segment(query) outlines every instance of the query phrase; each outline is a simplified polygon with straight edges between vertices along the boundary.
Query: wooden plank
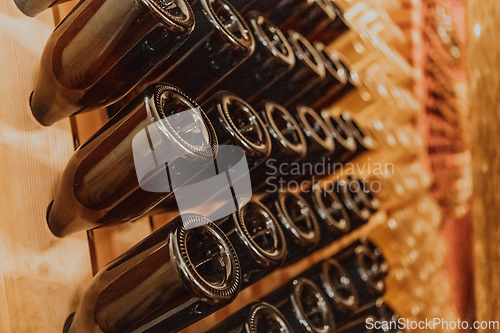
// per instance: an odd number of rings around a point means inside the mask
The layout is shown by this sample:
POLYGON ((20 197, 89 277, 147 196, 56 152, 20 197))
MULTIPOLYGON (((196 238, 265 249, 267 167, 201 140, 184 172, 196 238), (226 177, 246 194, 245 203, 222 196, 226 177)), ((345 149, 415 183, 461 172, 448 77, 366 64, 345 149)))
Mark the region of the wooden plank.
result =
MULTIPOLYGON (((498 277, 500 276, 500 226, 499 222, 500 208, 500 193, 498 189, 500 184, 500 147, 498 143, 498 136, 500 132, 500 114, 499 110, 500 96, 500 81, 498 77, 500 70, 500 47, 498 40, 500 13, 500 7, 497 0, 469 0, 466 6, 468 44, 468 67, 470 90, 470 101, 472 136, 472 154, 473 180, 474 188, 472 197, 473 205, 473 220, 474 224, 476 315, 478 321, 500 321, 500 284, 498 277)), ((498 332, 493 329, 479 329, 478 332, 498 332)))
POLYGON ((0 279, 0 332, 60 332, 67 316, 74 311, 84 290, 91 278, 91 266, 86 233, 79 233, 61 240, 53 236, 47 226, 45 218, 46 210, 57 187, 61 173, 73 150, 73 144, 69 121, 63 121, 51 127, 43 127, 32 117, 28 100, 35 83, 41 54, 45 42, 54 27, 52 14, 49 10, 35 18, 28 18, 18 10, 13 1, 3 1, 0 5, 0 34, 1 38, 0 57, 2 72, 0 83, 0 162, 2 173, 0 180, 0 279))

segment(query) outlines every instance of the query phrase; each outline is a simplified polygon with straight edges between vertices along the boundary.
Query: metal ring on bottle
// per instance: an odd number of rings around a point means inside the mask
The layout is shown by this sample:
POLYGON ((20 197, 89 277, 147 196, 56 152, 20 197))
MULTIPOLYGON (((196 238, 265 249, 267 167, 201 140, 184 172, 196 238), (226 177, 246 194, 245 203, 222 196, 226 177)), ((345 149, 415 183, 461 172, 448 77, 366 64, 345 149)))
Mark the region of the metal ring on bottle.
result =
POLYGON ((358 306, 358 296, 357 291, 345 269, 334 259, 329 259, 321 263, 320 277, 324 289, 327 295, 331 298, 333 303, 339 310, 344 312, 351 311, 358 306))
POLYGON ((279 104, 274 102, 265 102, 263 111, 264 117, 267 120, 269 132, 281 145, 286 151, 287 155, 295 156, 298 160, 306 156, 307 150, 307 143, 303 133, 297 122, 287 110, 286 108, 279 104), (284 133, 284 131, 288 131, 292 132, 291 137, 284 133), (283 129, 283 123, 285 124, 283 129))
POLYGON ((294 289, 292 295, 290 296, 294 312, 299 322, 303 325, 307 332, 316 333, 327 333, 335 329, 335 322, 333 316, 333 312, 326 300, 324 298, 321 289, 309 279, 305 278, 299 278, 293 281, 294 289), (312 322, 306 307, 308 305, 304 303, 304 297, 311 296, 316 299, 316 305, 318 308, 316 309, 321 317, 322 323, 318 325, 312 322), (310 295, 306 295, 305 293, 310 293, 310 295))
POLYGON ((270 304, 265 302, 261 302, 256 304, 251 307, 249 317, 248 323, 246 324, 248 333, 262 333, 260 326, 265 321, 265 327, 271 327, 273 332, 290 333, 294 332, 287 320, 284 316, 277 308, 270 304))
POLYGON ((282 264, 286 256, 286 240, 283 232, 278 222, 270 210, 261 203, 252 199, 242 208, 236 212, 237 219, 236 230, 242 241, 246 243, 247 247, 251 252, 253 257, 264 266, 276 267, 282 264), (249 211, 254 212, 259 211, 263 217, 267 218, 266 229, 270 232, 273 243, 273 249, 270 251, 257 241, 248 226, 249 223, 247 214, 249 211))
POLYGON ((255 47, 255 40, 250 28, 245 20, 229 1, 221 0, 200 0, 202 6, 207 18, 213 25, 215 29, 222 31, 221 35, 239 52, 247 53, 249 49, 253 51, 255 47), (230 24, 224 21, 222 20, 229 20, 230 24), (231 31, 230 26, 235 29, 231 31))
POLYGON ((192 286, 207 297, 207 300, 224 298, 230 300, 234 298, 239 290, 241 278, 240 264, 235 250, 226 235, 214 224, 204 217, 193 214, 189 216, 183 216, 183 226, 177 229, 173 236, 176 241, 173 244, 174 254, 178 255, 180 261, 179 268, 183 273, 186 278, 192 282, 192 286), (189 249, 187 249, 187 242, 190 236, 198 233, 210 238, 210 240, 216 242, 222 252, 217 260, 223 268, 225 272, 225 277, 218 283, 212 283, 206 280, 207 279, 198 272, 197 268, 191 259, 189 249), (194 223, 197 227, 190 229, 186 229, 190 223, 194 223))

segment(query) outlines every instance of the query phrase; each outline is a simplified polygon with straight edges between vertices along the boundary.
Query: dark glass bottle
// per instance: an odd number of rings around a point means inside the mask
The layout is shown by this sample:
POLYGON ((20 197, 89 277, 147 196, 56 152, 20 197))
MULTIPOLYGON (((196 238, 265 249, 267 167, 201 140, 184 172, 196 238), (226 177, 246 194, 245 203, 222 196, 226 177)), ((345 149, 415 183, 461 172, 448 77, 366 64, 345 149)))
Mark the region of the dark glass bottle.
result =
POLYGON ((292 29, 298 32, 307 38, 308 40, 312 41, 314 40, 308 37, 314 37, 318 35, 336 19, 336 11, 330 0, 321 0, 299 1, 282 0, 275 8, 270 15, 271 20, 276 19, 276 23, 284 30, 292 29), (289 6, 293 2, 296 6, 289 6), (289 14, 287 18, 283 16, 289 14))
POLYGON ((335 106, 337 102, 341 101, 345 96, 346 100, 351 96, 357 93, 362 85, 358 73, 355 71, 340 58, 338 58, 337 61, 342 67, 346 73, 347 81, 335 94, 327 94, 324 98, 320 98, 316 100, 309 102, 311 107, 320 111, 335 106))
MULTIPOLYGON (((235 167, 239 172, 231 182, 234 191, 235 182, 245 186, 251 187, 251 180, 259 175, 259 166, 265 162, 271 151, 272 145, 270 136, 263 122, 256 112, 246 101, 227 91, 220 91, 214 95, 202 105, 203 109, 211 122, 217 136, 218 144, 225 146, 218 149, 220 153, 216 158, 216 162, 192 179, 191 184, 209 179, 217 174, 232 173, 235 167), (238 166, 242 159, 246 161, 249 172, 242 170, 238 166)), ((224 205, 213 205, 207 206, 206 202, 215 202, 219 200, 219 195, 224 196, 224 191, 228 190, 229 182, 225 187, 219 188, 211 193, 203 193, 204 202, 192 200, 193 207, 185 207, 191 211, 217 220, 221 215, 217 212, 229 207, 224 205), (204 196, 214 194, 210 197, 204 196)), ((154 214, 178 211, 178 204, 176 196, 169 196, 150 213, 154 214)), ((192 170, 192 166, 186 165, 186 168, 178 168, 178 174, 184 173, 185 169, 192 170)), ((238 198, 238 204, 234 205, 230 203, 232 211, 241 204, 238 198)))
POLYGON ((263 11, 265 15, 278 25, 280 25, 284 22, 290 17, 294 17, 298 16, 297 9, 300 5, 305 3, 307 1, 297 0, 275 0, 272 8, 268 8, 267 10, 263 11))
POLYGON ((339 116, 342 120, 350 129, 353 136, 356 141, 357 145, 357 150, 355 156, 356 157, 368 151, 374 151, 374 140, 363 131, 359 126, 355 120, 351 117, 349 113, 344 112, 339 116))
POLYGON ((381 271, 379 258, 370 248, 359 242, 355 242, 355 243, 343 250, 333 256, 347 272, 350 278, 352 283, 357 291, 358 297, 360 307, 374 301, 385 294, 385 288, 384 275, 381 271))
POLYGON ((347 210, 351 224, 351 230, 354 230, 366 224, 369 220, 371 216, 370 210, 360 200, 356 201, 353 197, 352 191, 350 189, 350 184, 348 180, 342 179, 336 183, 332 184, 331 188, 328 188, 328 191, 334 191, 342 201, 346 210, 347 210))
POLYGON ((321 114, 322 119, 324 120, 326 124, 329 128, 335 141, 335 162, 344 164, 350 161, 355 155, 357 151, 357 144, 352 131, 350 127, 345 124, 341 117, 335 116, 330 112, 325 109, 321 114))
POLYGON ((259 0, 231 0, 231 5, 232 3, 233 7, 237 9, 239 13, 243 13, 247 10, 252 7, 253 3, 259 0))
POLYGON ((386 303, 381 299, 377 299, 377 300, 358 309, 351 319, 345 323, 340 324, 343 326, 348 326, 351 320, 355 322, 364 319, 365 323, 369 324, 368 326, 374 325, 376 320, 378 322, 376 326, 373 331, 376 333, 403 333, 404 331, 399 323, 399 317, 397 313, 386 303), (367 318, 377 318, 373 321, 366 321, 367 318))
POLYGON ((14 0, 18 8, 26 15, 32 17, 36 16, 43 11, 58 4, 63 3, 70 0, 14 0))
POLYGON ((282 0, 232 0, 232 2, 239 10, 241 7, 241 12, 243 13, 250 10, 256 10, 263 13, 268 13, 282 0))
POLYGON ((231 145, 238 146, 244 150, 249 167, 251 178, 254 174, 253 170, 268 158, 272 148, 271 139, 265 125, 257 113, 247 102, 235 95, 227 91, 220 91, 201 105, 203 109, 212 123, 218 138, 219 145, 231 145))
POLYGON ((267 1, 258 1, 261 5, 261 10, 274 22, 279 26, 285 28, 291 28, 303 34, 311 41, 319 41, 327 45, 332 42, 346 32, 350 30, 350 26, 345 20, 343 11, 338 7, 334 1, 328 0, 274 0, 270 1, 273 6, 266 6, 267 1))
POLYGON ((241 277, 238 257, 229 240, 218 227, 205 218, 198 215, 190 215, 176 218, 146 238, 131 249, 103 268, 94 278, 74 316, 67 321, 65 333, 96 332, 100 329, 104 332, 176 332, 205 317, 233 301, 239 291, 241 277), (189 228, 190 223, 196 224, 196 228, 189 228))
MULTIPOLYGON (((377 262, 378 272, 384 277, 388 275, 390 267, 388 262, 379 247, 374 243, 368 239, 364 237, 359 239, 354 243, 352 244, 361 244, 366 247, 370 249, 370 250, 375 256, 377 260, 377 262)), ((352 245, 355 246, 357 245, 352 245)))
POLYGON ((221 90, 229 90, 244 99, 252 103, 258 100, 262 99, 262 95, 272 84, 278 80, 295 65, 295 56, 292 48, 284 34, 273 23, 257 12, 253 11, 245 16, 250 27, 255 37, 255 51, 243 64, 236 68, 216 85, 214 89, 221 90))
POLYGON ((281 174, 287 175, 289 170, 293 167, 293 163, 297 163, 306 157, 307 151, 307 143, 304 135, 300 127, 297 122, 287 109, 277 103, 268 101, 261 106, 257 108, 269 132, 272 142, 272 150, 267 161, 259 166, 252 179, 253 187, 253 191, 258 191, 271 190, 277 186, 276 184, 279 180, 281 174))
POLYGON ((308 179, 314 177, 314 180, 320 179, 331 173, 332 169, 335 165, 331 166, 332 159, 328 158, 333 155, 336 148, 331 131, 317 112, 309 107, 301 106, 293 109, 292 114, 295 112, 295 116, 302 130, 305 135, 308 149, 308 154, 303 160, 303 165, 301 169, 302 175, 296 179, 308 179))
POLYGON ((263 92, 260 100, 251 101, 256 104, 261 102, 265 99, 275 101, 287 107, 295 104, 309 88, 315 85, 325 77, 325 68, 319 55, 316 50, 305 37, 294 31, 287 31, 287 37, 295 55, 295 66, 277 81, 263 92))
POLYGON ((141 1, 131 0, 89 0, 79 2, 75 9, 59 24, 49 38, 43 52, 37 85, 30 99, 31 108, 34 116, 42 125, 50 125, 64 118, 82 111, 94 109, 111 104, 125 95, 155 67, 163 61, 187 39, 194 27, 194 16, 190 5, 184 0, 145 0, 141 1))
POLYGON ((358 294, 346 270, 334 259, 331 258, 312 267, 300 275, 312 280, 316 284, 321 287, 324 292, 328 297, 327 298, 332 308, 337 325, 353 315, 358 308, 358 294))
POLYGON ((367 208, 370 212, 372 214, 378 211, 380 207, 380 202, 374 195, 367 187, 367 183, 354 176, 348 176, 348 180, 350 185, 349 188, 352 197, 357 204, 361 206, 362 205, 367 208))
POLYGON ((307 202, 301 195, 288 191, 279 191, 260 200, 265 206, 269 208, 281 225, 284 232, 287 243, 287 257, 284 265, 291 264, 305 257, 309 253, 316 249, 320 241, 320 231, 318 222, 311 208, 307 202))
POLYGON ((177 88, 164 84, 159 84, 151 86, 109 121, 91 138, 76 150, 65 169, 53 203, 49 207, 47 218, 50 228, 55 235, 61 237, 77 231, 131 221, 143 215, 163 200, 171 195, 175 189, 186 184, 193 175, 186 175, 182 182, 170 182, 167 171, 181 169, 185 165, 190 165, 192 170, 201 171, 213 162, 213 157, 217 149, 217 138, 212 125, 203 111, 193 112, 199 106, 177 88), (178 118, 182 111, 184 117, 178 118))
POLYGON ((335 15, 334 19, 328 21, 323 25, 321 29, 317 29, 312 32, 308 34, 308 39, 312 41, 318 41, 326 45, 328 45, 347 32, 352 29, 344 16, 344 12, 340 8, 333 0, 324 0, 328 1, 333 8, 335 15))
POLYGON ((265 302, 257 302, 249 305, 240 310, 226 319, 221 323, 205 333, 219 333, 223 332, 228 333, 294 333, 294 332, 290 324, 283 314, 274 306, 265 302))
POLYGON ((321 240, 320 246, 322 247, 327 245, 338 239, 350 231, 350 221, 348 213, 339 197, 338 197, 334 191, 323 189, 318 185, 314 185, 305 193, 303 195, 313 209, 319 223, 320 228, 321 240))
POLYGON ((335 322, 332 310, 326 296, 322 291, 321 288, 308 278, 298 277, 264 298, 265 301, 277 307, 289 321, 295 333, 331 333, 335 332, 335 322))
POLYGON ((190 96, 200 102, 208 98, 213 92, 217 91, 216 84, 249 57, 255 49, 255 41, 250 27, 244 19, 228 0, 195 0, 191 3, 196 19, 196 26, 190 38, 166 61, 145 79, 146 84, 157 81, 168 82, 182 89, 190 96))
POLYGON ((255 200, 250 200, 246 205, 230 216, 221 220, 215 222, 227 236, 235 249, 240 260, 242 276, 241 287, 243 289, 259 280, 283 264, 287 253, 286 242, 284 234, 278 221, 269 210, 262 204, 255 200))
POLYGON ((379 333, 373 328, 368 328, 367 323, 378 321, 378 317, 372 316, 367 317, 359 317, 353 318, 348 322, 338 328, 337 331, 339 333, 379 333))
POLYGON ((303 105, 310 106, 314 108, 317 106, 332 105, 338 98, 338 94, 348 83, 347 71, 339 60, 337 53, 327 51, 325 45, 320 43, 313 43, 321 59, 326 70, 324 79, 320 81, 309 89, 297 103, 303 105))

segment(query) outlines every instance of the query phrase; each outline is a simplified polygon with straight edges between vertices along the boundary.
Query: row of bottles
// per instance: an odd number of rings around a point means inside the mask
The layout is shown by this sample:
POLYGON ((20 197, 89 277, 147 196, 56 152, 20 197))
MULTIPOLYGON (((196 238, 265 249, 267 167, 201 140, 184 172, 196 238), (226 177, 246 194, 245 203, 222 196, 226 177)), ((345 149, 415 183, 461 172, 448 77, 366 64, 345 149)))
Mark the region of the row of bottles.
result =
MULTIPOLYGON (((336 95, 344 95, 354 87, 347 82, 345 73, 339 78, 338 71, 350 72, 339 60, 322 51, 326 47, 319 42, 315 48, 307 38, 315 39, 316 33, 304 28, 295 31, 289 30, 284 22, 279 26, 288 29, 283 32, 272 23, 275 16, 281 16, 288 11, 292 17, 284 16, 295 22, 303 15, 302 19, 308 21, 307 12, 327 13, 335 18, 332 25, 323 28, 337 33, 323 43, 329 43, 347 31, 340 10, 330 1, 312 2, 282 1, 263 14, 249 13, 245 20, 228 1, 194 1, 190 4, 183 0, 164 2, 147 1, 139 6, 134 2, 112 4, 109 0, 102 5, 97 1, 88 0, 79 4, 52 33, 44 49, 38 83, 31 97, 31 108, 36 119, 46 126, 68 116, 113 104, 128 94, 137 95, 134 91, 140 91, 153 82, 165 81, 178 87, 201 103, 217 91, 239 86, 245 89, 243 97, 255 105, 264 99, 271 99, 291 105, 298 102, 319 84, 321 88, 344 85, 336 95), (327 76, 324 61, 334 68, 333 78, 327 76), (241 75, 253 77, 247 82, 240 82, 241 75)), ((126 100, 134 99, 127 96, 126 100)))
MULTIPOLYGON (((280 192, 258 200, 254 199, 230 216, 213 223, 200 215, 178 217, 171 221, 101 270, 94 279, 76 314, 67 323, 67 332, 77 332, 92 331, 98 327, 104 331, 133 331, 134 329, 175 332, 212 313, 231 302, 241 289, 246 288, 278 268, 292 264, 350 231, 363 225, 377 209, 377 201, 361 187, 352 184, 360 181, 354 178, 344 182, 342 193, 330 192, 328 198, 312 194, 310 200, 316 204, 311 206, 303 196, 290 192, 280 192), (189 223, 196 224, 197 228, 189 228, 189 223), (316 198, 321 198, 325 203, 319 204, 316 198), (93 320, 90 313, 97 313, 93 320), (353 194, 350 189, 358 189, 353 194)), ((355 251, 351 248, 338 255, 337 259, 348 269, 355 251)), ((359 285, 359 298, 363 304, 374 297, 359 285)), ((369 248, 379 255, 383 272, 387 270, 385 261, 379 252, 369 248)), ((356 280, 358 284, 367 282, 360 277, 356 280)), ((365 270, 372 266, 363 266, 365 270)))
POLYGON ((228 92, 217 93, 200 107, 181 91, 171 85, 157 84, 150 87, 125 107, 76 151, 66 167, 56 198, 50 206, 47 215, 49 225, 54 234, 61 236, 77 231, 127 222, 139 218, 154 208, 156 212, 176 209, 172 196, 176 191, 203 178, 203 171, 212 164, 219 145, 229 144, 242 148, 245 153, 254 192, 273 192, 278 187, 272 181, 293 181, 298 179, 323 178, 332 171, 324 168, 316 174, 314 165, 347 162, 370 148, 369 141, 353 120, 346 114, 328 119, 330 126, 311 107, 297 107, 298 114, 294 117, 283 107, 275 103, 263 105, 262 116, 245 101, 228 92), (194 109, 200 110, 182 120, 172 120, 170 116, 194 109), (148 137, 142 134, 147 129, 153 144, 156 159, 148 158, 153 152, 149 147, 148 137), (287 165, 281 157, 296 154, 287 165), (298 169, 298 174, 284 169, 288 166, 298 169), (138 178, 138 174, 144 174, 144 181, 138 178), (162 153, 162 145, 170 150, 162 153), (197 148, 189 142, 199 142, 197 148), (169 178, 165 174, 165 166, 169 171, 169 178), (291 138, 283 143, 282 137, 291 138), (300 145, 301 152, 293 149, 300 145), (163 127, 158 132, 159 121, 163 127), (168 143, 162 133, 167 133, 168 143), (156 189, 148 191, 151 186, 156 189))
MULTIPOLYGON (((391 213, 386 223, 373 230, 370 235, 370 239, 379 246, 384 253, 391 267, 391 271, 387 278, 387 290, 386 299, 402 316, 410 321, 417 322, 426 318, 441 318, 453 320, 451 301, 451 289, 450 282, 443 268, 448 250, 445 240, 439 235, 442 219, 441 210, 435 201, 429 196, 422 196, 391 213)), ((409 333, 414 331, 416 327, 406 329, 409 333)), ((440 327, 436 327, 436 331, 440 331, 440 327)))
MULTIPOLYGON (((386 289, 385 278, 389 271, 388 264, 379 249, 372 243, 364 239, 360 239, 330 258, 315 265, 294 278, 272 293, 264 297, 257 303, 250 304, 228 318, 207 332, 275 332, 356 332, 365 331, 365 324, 369 318, 373 321, 397 321, 398 317, 392 309, 382 299, 386 289)), ((389 332, 398 332, 396 329, 389 332)))

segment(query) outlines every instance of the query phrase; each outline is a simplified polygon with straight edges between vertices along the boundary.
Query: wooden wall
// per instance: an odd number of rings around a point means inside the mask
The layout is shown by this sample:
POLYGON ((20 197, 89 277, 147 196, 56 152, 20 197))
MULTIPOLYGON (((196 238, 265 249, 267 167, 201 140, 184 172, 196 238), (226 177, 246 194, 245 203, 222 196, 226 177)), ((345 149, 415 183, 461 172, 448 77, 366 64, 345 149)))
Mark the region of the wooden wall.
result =
MULTIPOLYGON (((479 321, 500 321, 500 244, 500 147, 498 143, 500 128, 500 47, 498 37, 500 30, 500 8, 498 0, 469 0, 467 8, 468 36, 468 64, 472 137, 471 145, 472 149, 473 181, 474 185, 473 198, 475 257, 476 314, 479 321)), ((497 330, 478 330, 478 332, 497 332, 497 330)))
POLYGON ((84 232, 60 240, 53 236, 47 226, 45 218, 47 206, 51 201, 61 173, 73 151, 73 138, 68 119, 49 128, 41 126, 32 116, 29 106, 29 97, 35 83, 39 61, 44 44, 54 27, 53 13, 49 10, 36 18, 28 18, 19 11, 12 0, 0 2, 0 172, 0 332, 30 333, 35 332, 60 332, 65 319, 75 308, 92 275, 87 237, 84 232))

